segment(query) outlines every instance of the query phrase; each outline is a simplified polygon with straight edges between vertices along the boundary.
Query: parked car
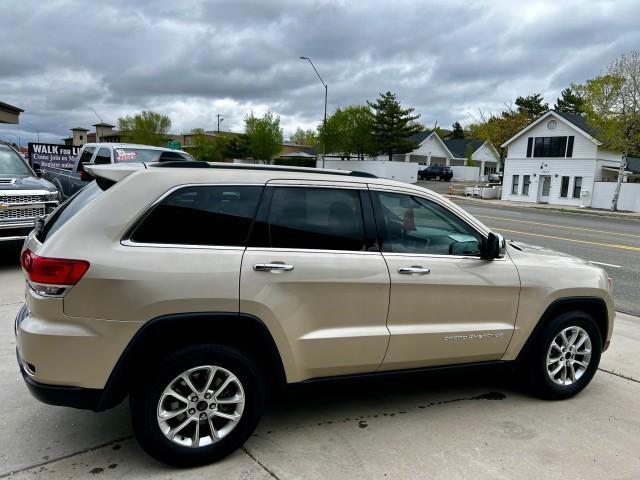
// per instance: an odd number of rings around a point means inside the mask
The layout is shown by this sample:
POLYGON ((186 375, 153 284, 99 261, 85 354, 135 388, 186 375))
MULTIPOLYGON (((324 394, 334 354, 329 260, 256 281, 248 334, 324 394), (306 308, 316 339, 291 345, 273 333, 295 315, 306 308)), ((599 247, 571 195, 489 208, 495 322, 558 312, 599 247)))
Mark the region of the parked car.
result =
POLYGON ((79 192, 27 238, 20 258, 27 281, 26 304, 17 315, 15 327, 20 370, 33 396, 47 403, 102 411, 129 397, 134 432, 144 449, 159 461, 182 466, 209 463, 239 448, 256 428, 267 392, 282 385, 342 376, 447 366, 514 363, 535 394, 548 399, 567 399, 584 389, 597 371, 601 353, 609 346, 615 316, 611 282, 605 271, 580 259, 505 240, 455 204, 428 189, 357 172, 196 162, 85 166, 98 179, 79 192))
POLYGON ((453 172, 449 166, 441 165, 431 165, 418 172, 418 180, 439 180, 450 181, 453 176, 453 172))
POLYGON ((132 144, 98 143, 87 143, 79 151, 72 170, 53 167, 42 167, 42 176, 54 184, 65 200, 86 186, 94 178, 84 170, 86 165, 134 162, 140 162, 187 161, 193 161, 193 159, 187 152, 160 147, 132 144))
POLYGON ((503 180, 503 172, 495 172, 488 175, 488 181, 492 183, 498 183, 502 184, 503 180))
POLYGON ((0 242, 23 240, 32 229, 38 217, 45 217, 55 209, 59 202, 59 195, 54 185, 47 181, 37 177, 35 173, 22 156, 10 146, 0 144, 0 242))

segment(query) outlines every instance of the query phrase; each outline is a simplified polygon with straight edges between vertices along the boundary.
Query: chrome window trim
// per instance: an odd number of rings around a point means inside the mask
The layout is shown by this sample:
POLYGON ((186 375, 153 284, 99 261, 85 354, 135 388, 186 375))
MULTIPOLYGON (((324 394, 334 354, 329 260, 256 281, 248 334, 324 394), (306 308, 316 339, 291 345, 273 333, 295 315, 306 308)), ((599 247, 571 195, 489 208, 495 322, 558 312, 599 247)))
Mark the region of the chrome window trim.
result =
POLYGON ((286 253, 307 253, 340 254, 349 254, 372 255, 382 256, 382 252, 378 251, 369 251, 339 250, 317 249, 294 248, 260 247, 247 247, 246 252, 263 252, 286 253))
POLYGON ((127 228, 124 235, 120 240, 121 245, 129 247, 136 247, 140 246, 144 247, 163 248, 200 249, 211 249, 244 250, 247 246, 204 245, 161 243, 149 243, 135 242, 129 238, 135 230, 157 205, 174 192, 182 188, 187 188, 197 186, 207 187, 224 186, 236 187, 239 186, 254 186, 265 187, 265 183, 239 183, 235 182, 231 183, 211 183, 189 183, 176 185, 165 192, 148 206, 127 228))
POLYGON ((457 260, 464 259, 470 260, 491 261, 505 261, 505 258, 486 259, 479 256, 450 255, 438 254, 405 253, 395 252, 379 252, 385 257, 416 257, 425 258, 448 259, 453 259, 457 260))
POLYGON ((348 190, 361 190, 366 191, 368 186, 364 183, 360 183, 351 181, 317 180, 310 179, 274 179, 267 181, 265 185, 271 187, 279 187, 320 188, 341 189, 348 190))
POLYGON ((132 247, 166 248, 193 249, 221 250, 244 251, 246 247, 238 246, 210 245, 184 244, 162 243, 150 243, 134 242, 128 239, 125 239, 120 242, 121 246, 132 247))

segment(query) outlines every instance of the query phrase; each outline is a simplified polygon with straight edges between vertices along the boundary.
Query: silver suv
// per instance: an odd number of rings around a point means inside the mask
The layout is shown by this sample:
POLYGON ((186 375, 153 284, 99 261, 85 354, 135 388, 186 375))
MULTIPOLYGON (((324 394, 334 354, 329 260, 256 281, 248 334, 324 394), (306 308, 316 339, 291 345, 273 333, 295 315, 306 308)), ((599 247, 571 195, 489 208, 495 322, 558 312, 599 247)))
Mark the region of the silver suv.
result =
POLYGON ((97 179, 59 207, 42 227, 27 237, 21 257, 27 282, 26 303, 17 316, 15 327, 20 368, 31 392, 44 402, 100 411, 115 406, 129 394, 134 433, 145 450, 159 460, 176 465, 196 465, 219 459, 242 445, 256 427, 267 391, 280 385, 348 375, 484 363, 516 362, 538 396, 553 399, 568 398, 582 390, 590 381, 611 338, 614 317, 611 283, 604 271, 582 260, 512 242, 508 243, 458 206, 427 189, 354 172, 182 162, 87 166, 97 179))

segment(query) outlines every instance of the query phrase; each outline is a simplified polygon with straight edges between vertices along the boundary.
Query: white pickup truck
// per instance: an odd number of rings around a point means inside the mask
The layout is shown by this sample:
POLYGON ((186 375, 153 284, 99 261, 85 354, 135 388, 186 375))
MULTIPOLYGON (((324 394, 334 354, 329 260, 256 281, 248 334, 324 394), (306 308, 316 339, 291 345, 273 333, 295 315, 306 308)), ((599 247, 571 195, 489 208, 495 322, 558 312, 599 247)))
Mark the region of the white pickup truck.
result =
POLYGON ((48 166, 42 168, 43 177, 52 182, 65 200, 86 186, 87 182, 93 181, 93 177, 84 171, 84 166, 92 164, 104 164, 130 162, 194 161, 194 160, 187 152, 160 147, 145 145, 117 143, 89 143, 84 145, 78 153, 72 170, 48 166))

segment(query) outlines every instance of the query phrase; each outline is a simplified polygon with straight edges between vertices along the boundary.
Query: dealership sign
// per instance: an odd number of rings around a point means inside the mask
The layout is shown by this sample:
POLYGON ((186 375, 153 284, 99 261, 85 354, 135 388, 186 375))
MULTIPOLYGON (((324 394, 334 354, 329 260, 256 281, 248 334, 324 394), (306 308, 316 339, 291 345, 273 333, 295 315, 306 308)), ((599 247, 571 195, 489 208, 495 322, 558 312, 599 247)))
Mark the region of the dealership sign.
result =
POLYGON ((75 159, 80 147, 55 144, 37 143, 29 143, 28 146, 29 161, 31 165, 39 164, 40 168, 53 167, 68 169, 72 169, 74 164, 75 159))

